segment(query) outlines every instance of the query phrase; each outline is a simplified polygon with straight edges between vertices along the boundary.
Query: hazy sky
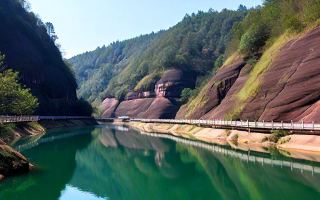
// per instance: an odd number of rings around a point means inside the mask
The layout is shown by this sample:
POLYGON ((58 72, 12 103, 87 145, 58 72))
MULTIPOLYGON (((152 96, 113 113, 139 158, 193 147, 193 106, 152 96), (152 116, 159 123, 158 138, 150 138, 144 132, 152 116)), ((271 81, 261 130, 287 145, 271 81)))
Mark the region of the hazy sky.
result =
POLYGON ((44 22, 51 22, 55 25, 56 33, 59 38, 58 43, 61 43, 66 59, 89 50, 93 50, 98 46, 107 45, 114 41, 127 39, 144 34, 151 33, 152 31, 156 32, 162 29, 167 29, 181 21, 186 13, 190 14, 193 12, 197 13, 198 10, 207 11, 211 8, 220 11, 224 8, 235 9, 241 4, 251 7, 261 4, 262 0, 29 0, 33 11, 39 14, 44 22))

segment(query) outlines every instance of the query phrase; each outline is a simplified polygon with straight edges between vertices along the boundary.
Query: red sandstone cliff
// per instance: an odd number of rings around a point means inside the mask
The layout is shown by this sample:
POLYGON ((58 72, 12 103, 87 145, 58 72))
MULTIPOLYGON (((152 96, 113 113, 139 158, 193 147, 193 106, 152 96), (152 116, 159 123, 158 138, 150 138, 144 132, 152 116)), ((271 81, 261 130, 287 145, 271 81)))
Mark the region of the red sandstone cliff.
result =
MULTIPOLYGON (((318 27, 298 37, 296 37, 282 47, 262 74, 257 79, 261 84, 256 94, 250 96, 244 101, 239 104, 239 100, 236 96, 244 86, 250 75, 251 65, 246 65, 242 68, 243 64, 239 59, 228 66, 221 68, 219 72, 207 85, 204 89, 203 95, 197 97, 205 99, 205 105, 198 105, 191 110, 190 105, 182 107, 178 113, 176 118, 198 118, 202 117, 206 119, 224 119, 232 109, 237 109, 238 106, 243 106, 237 119, 249 120, 282 121, 302 121, 300 120, 320 122, 318 110, 320 103, 320 41, 320 27, 318 27), (227 93, 221 98, 221 88, 227 93), (223 85, 232 87, 222 87, 223 85), (240 68, 240 71, 235 70, 240 68)), ((257 65, 253 67, 261 67, 257 65)))

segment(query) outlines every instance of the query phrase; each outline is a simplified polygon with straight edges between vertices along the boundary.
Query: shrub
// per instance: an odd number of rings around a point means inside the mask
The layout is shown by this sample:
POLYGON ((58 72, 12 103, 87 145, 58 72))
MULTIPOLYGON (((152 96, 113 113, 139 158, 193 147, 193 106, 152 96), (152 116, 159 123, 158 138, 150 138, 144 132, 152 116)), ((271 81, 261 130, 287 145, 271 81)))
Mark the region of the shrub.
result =
POLYGON ((278 145, 286 143, 290 141, 291 139, 291 137, 283 137, 285 138, 280 138, 278 142, 277 143, 278 145))
POLYGON ((272 133, 270 137, 269 136, 269 141, 272 142, 277 143, 281 137, 283 137, 288 135, 291 133, 287 130, 284 130, 281 129, 277 130, 272 130, 272 133))
POLYGON ((240 135, 236 134, 231 137, 232 141, 237 141, 239 137, 239 136, 240 135))
POLYGON ((261 142, 263 143, 264 142, 268 141, 269 139, 267 136, 263 138, 261 142))
POLYGON ((253 53, 259 50, 265 43, 269 36, 269 33, 267 32, 265 27, 261 26, 252 26, 247 32, 242 35, 239 46, 239 49, 241 53, 248 54, 253 53))
POLYGON ((188 88, 186 88, 182 90, 181 94, 181 98, 180 100, 182 104, 183 104, 187 103, 191 95, 192 89, 188 88))
POLYGON ((227 136, 229 136, 231 134, 231 130, 227 129, 225 131, 227 136))

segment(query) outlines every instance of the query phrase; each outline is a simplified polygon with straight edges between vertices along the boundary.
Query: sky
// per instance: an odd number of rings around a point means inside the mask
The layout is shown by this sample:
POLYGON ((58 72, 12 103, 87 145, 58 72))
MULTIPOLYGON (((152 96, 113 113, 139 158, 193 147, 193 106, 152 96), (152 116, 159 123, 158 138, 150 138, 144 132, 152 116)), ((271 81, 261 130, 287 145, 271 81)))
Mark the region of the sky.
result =
POLYGON ((186 13, 190 14, 199 12, 197 10, 208 11, 211 7, 215 10, 220 11, 225 8, 236 10, 241 3, 249 8, 262 4, 262 0, 44 0, 29 0, 33 12, 39 14, 43 22, 52 22, 59 38, 56 42, 62 45, 62 49, 65 58, 69 58, 87 51, 93 50, 100 46, 107 45, 118 40, 120 41, 138 36, 142 34, 146 34, 169 28, 175 25, 182 20, 186 13))

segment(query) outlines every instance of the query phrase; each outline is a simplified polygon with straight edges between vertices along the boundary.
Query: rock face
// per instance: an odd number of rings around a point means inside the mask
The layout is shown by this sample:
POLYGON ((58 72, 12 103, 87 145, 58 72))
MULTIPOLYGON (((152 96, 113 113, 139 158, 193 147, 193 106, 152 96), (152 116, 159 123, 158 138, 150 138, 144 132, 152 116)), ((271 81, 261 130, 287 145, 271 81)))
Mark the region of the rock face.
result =
POLYGON ((6 145, 0 145, 0 174, 5 176, 9 176, 22 173, 26 173, 29 172, 29 163, 27 159, 19 153, 14 150, 10 147, 6 145))
POLYGON ((237 80, 239 76, 240 72, 245 65, 241 58, 238 58, 234 63, 229 66, 225 66, 221 68, 217 75, 213 77, 203 90, 202 92, 203 94, 199 100, 197 105, 187 107, 187 105, 183 106, 179 111, 176 117, 177 118, 199 119, 215 108, 220 105, 222 100, 225 98, 229 91, 237 80))
POLYGON ((250 96, 241 104, 239 99, 236 95, 244 86, 250 76, 250 72, 252 68, 249 64, 245 65, 242 61, 238 59, 230 65, 221 68, 219 72, 205 87, 198 97, 204 103, 200 103, 194 106, 190 105, 182 107, 178 113, 176 118, 191 118, 218 119, 225 119, 230 109, 235 109, 241 105, 240 112, 238 118, 243 120, 288 121, 311 121, 320 122, 320 114, 318 110, 320 107, 320 45, 320 28, 318 27, 300 36, 293 39, 282 47, 273 58, 267 69, 258 77, 261 84, 255 95, 250 96))
POLYGON ((174 69, 166 71, 159 81, 155 85, 154 91, 132 92, 128 95, 126 101, 119 103, 119 101, 113 98, 108 98, 103 101, 99 108, 103 111, 102 117, 106 117, 127 116, 138 118, 174 118, 180 106, 178 101, 172 98, 180 98, 181 92, 184 88, 194 88, 195 82, 195 77, 191 74, 174 69), (154 95, 154 93, 158 97, 154 98, 146 98, 154 95))
POLYGON ((19 72, 20 79, 20 83, 31 89, 32 94, 38 97, 39 101, 39 115, 79 115, 81 107, 77 105, 77 98, 76 93, 77 83, 70 70, 63 60, 60 52, 48 35, 45 27, 41 25, 40 21, 32 14, 27 13, 17 1, 7 0, 2 0, 0 4, 1 9, 0 14, 1 19, 0 24, 0 52, 5 55, 4 64, 0 69, 0 72, 5 65, 7 69, 12 69, 19 72))
POLYGON ((182 70, 170 69, 172 70, 167 70, 161 78, 156 84, 155 88, 155 92, 157 97, 166 97, 179 98, 183 89, 186 88, 194 88, 195 86, 195 77, 191 74, 186 72, 180 71, 182 70))
POLYGON ((242 117, 246 118, 254 117, 260 120, 290 121, 289 120, 299 121, 308 116, 307 120, 320 122, 317 112, 318 104, 314 106, 320 99, 320 45, 320 28, 318 27, 290 42, 283 47, 280 54, 274 60, 269 70, 268 70, 263 78, 263 84, 259 93, 248 103, 243 112, 242 117), (313 106, 313 110, 308 109, 313 106))
POLYGON ((118 105, 119 105, 119 101, 114 98, 106 98, 101 104, 99 108, 100 109, 103 111, 102 116, 102 117, 111 118, 115 117, 115 111, 118 105))
POLYGON ((139 99, 121 102, 119 106, 116 110, 116 116, 128 116, 138 118, 170 118, 174 118, 176 114, 179 109, 179 102, 173 99, 161 98, 148 98, 146 99, 139 99))

